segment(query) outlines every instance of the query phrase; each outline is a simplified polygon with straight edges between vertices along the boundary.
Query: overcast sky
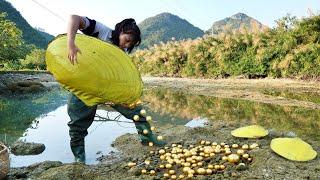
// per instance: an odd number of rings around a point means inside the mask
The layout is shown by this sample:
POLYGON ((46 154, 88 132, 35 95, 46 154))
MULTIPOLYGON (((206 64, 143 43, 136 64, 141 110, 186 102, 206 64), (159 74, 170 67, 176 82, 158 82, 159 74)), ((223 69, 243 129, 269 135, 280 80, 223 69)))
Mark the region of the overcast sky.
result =
POLYGON ((203 30, 209 29, 214 22, 239 12, 245 13, 250 16, 258 20, 271 28, 275 25, 274 21, 284 16, 288 13, 300 17, 309 16, 308 9, 315 13, 319 12, 320 8, 320 4, 319 0, 6 0, 12 4, 33 27, 39 27, 51 34, 55 35, 66 32, 67 21, 70 14, 76 14, 90 17, 99 21, 112 28, 118 22, 125 18, 131 17, 136 19, 138 23, 149 17, 154 16, 163 12, 169 12, 189 21, 190 23, 203 30))

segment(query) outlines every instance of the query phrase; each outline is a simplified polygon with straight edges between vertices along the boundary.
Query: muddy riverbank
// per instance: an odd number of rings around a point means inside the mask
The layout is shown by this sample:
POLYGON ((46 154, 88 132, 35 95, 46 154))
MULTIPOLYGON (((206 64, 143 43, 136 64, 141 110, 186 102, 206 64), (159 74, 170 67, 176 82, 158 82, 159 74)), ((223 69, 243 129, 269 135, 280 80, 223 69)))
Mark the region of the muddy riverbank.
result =
MULTIPOLYGON (((274 133, 264 138, 254 140, 240 139, 231 136, 230 131, 237 128, 248 124, 248 122, 239 121, 225 121, 222 117, 218 120, 212 121, 208 121, 207 125, 203 127, 190 128, 183 125, 172 125, 168 123, 164 125, 158 126, 157 132, 164 136, 169 145, 175 143, 184 146, 191 144, 196 144, 203 140, 220 143, 223 142, 230 144, 245 144, 258 143, 261 147, 249 153, 253 156, 252 162, 247 165, 247 169, 242 171, 236 170, 233 165, 226 163, 226 170, 207 176, 196 176, 197 179, 290 179, 320 179, 320 158, 318 157, 314 160, 302 163, 289 161, 279 156, 272 152, 269 146, 271 139, 278 136, 282 136, 286 133, 274 133)), ((150 77, 143 77, 146 90, 160 88, 167 88, 176 91, 181 91, 188 94, 204 95, 204 98, 208 97, 227 98, 280 106, 287 107, 298 107, 316 110, 320 110, 320 105, 317 100, 304 98, 304 94, 313 93, 319 98, 320 92, 319 82, 312 82, 287 79, 219 79, 214 80, 200 79, 162 78, 150 77), (290 92, 294 92, 297 96, 291 97, 290 92), (288 93, 275 93, 279 91, 288 93)), ((65 164, 58 162, 43 162, 20 168, 12 168, 10 173, 8 179, 107 179, 161 179, 163 175, 162 171, 156 172, 156 176, 142 175, 140 173, 141 168, 135 168, 129 169, 126 164, 131 161, 140 163, 150 156, 150 151, 156 151, 161 148, 141 146, 138 142, 138 138, 136 134, 127 134, 117 138, 113 144, 117 151, 101 157, 99 165, 65 164)), ((42 83, 47 87, 48 83, 52 86, 58 86, 50 74, 43 73, 31 74, 0 74, 0 79, 3 84, 8 84, 11 82, 29 81, 42 83)), ((311 145, 319 154, 320 150, 319 142, 315 139, 303 139, 311 145)), ((170 105, 178 103, 178 101, 170 101, 174 96, 163 95, 170 99, 163 98, 170 105)), ((152 96, 148 97, 144 99, 152 104, 152 96)), ((176 112, 185 111, 185 109, 171 109, 176 112)), ((153 165, 150 169, 157 169, 153 165)), ((165 111, 171 111, 169 108, 165 111)), ((319 122, 314 123, 316 126, 319 122)), ((155 103, 159 103, 158 99, 155 103)))

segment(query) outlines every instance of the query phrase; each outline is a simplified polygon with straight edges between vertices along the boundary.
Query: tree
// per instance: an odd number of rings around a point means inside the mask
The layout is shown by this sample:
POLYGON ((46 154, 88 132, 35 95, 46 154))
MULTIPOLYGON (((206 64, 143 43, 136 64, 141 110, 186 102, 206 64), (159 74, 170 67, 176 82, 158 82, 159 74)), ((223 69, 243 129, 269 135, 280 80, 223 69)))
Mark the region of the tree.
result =
POLYGON ((22 32, 16 27, 15 23, 12 22, 6 19, 7 14, 5 13, 0 13, 0 62, 4 62, 16 60, 24 56, 21 53, 21 47, 24 43, 22 39, 22 32))
POLYGON ((39 49, 33 49, 31 53, 27 55, 25 59, 21 61, 23 68, 29 69, 44 70, 46 69, 45 58, 45 50, 39 49))

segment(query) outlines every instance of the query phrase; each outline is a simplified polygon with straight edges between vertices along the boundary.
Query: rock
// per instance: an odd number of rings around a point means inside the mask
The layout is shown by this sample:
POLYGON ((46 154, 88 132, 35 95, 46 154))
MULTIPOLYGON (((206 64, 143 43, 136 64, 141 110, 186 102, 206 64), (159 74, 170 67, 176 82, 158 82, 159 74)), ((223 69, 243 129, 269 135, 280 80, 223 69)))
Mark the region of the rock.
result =
POLYGON ((37 163, 33 164, 27 167, 15 168, 10 169, 9 177, 13 179, 18 179, 32 177, 32 176, 37 177, 48 169, 58 167, 63 165, 62 162, 58 161, 43 161, 45 162, 37 163))
POLYGON ((10 91, 14 93, 18 92, 21 93, 32 93, 42 91, 46 89, 44 85, 39 82, 26 81, 22 81, 20 82, 13 82, 7 85, 10 91))
POLYGON ((243 163, 239 163, 236 167, 236 170, 239 171, 243 171, 248 169, 248 166, 243 163))
POLYGON ((7 92, 7 86, 2 82, 0 82, 0 94, 8 93, 7 92))
POLYGON ((286 137, 291 137, 292 138, 297 137, 296 133, 295 133, 291 131, 287 132, 283 135, 286 137))
POLYGON ((129 169, 128 172, 130 174, 136 176, 140 176, 141 174, 141 170, 137 167, 133 167, 129 169))
POLYGON ((93 174, 88 171, 88 167, 86 165, 79 163, 75 163, 73 164, 69 164, 53 168, 51 168, 45 171, 39 176, 38 175, 36 179, 44 179, 48 180, 52 179, 59 180, 64 180, 83 179, 92 179, 93 175, 93 174))
POLYGON ((283 135, 283 133, 274 129, 270 129, 269 132, 269 136, 273 138, 282 137, 283 135))
POLYGON ((15 142, 11 147, 11 152, 15 155, 37 155, 42 153, 45 149, 45 145, 40 143, 29 143, 18 141, 19 142, 15 142))
POLYGON ((9 159, 9 154, 8 149, 5 145, 0 142, 0 179, 2 179, 6 177, 9 171, 10 164, 9 159))

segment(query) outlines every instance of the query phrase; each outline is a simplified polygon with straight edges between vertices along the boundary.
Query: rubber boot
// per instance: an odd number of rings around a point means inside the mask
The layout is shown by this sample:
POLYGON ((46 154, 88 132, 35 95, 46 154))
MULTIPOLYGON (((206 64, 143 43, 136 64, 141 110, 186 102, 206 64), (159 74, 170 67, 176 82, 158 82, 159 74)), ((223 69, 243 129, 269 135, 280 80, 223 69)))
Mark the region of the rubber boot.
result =
POLYGON ((85 157, 85 147, 83 146, 71 146, 71 149, 73 154, 75 158, 75 162, 85 163, 86 158, 85 157))
POLYGON ((162 140, 158 140, 156 135, 154 135, 151 129, 150 124, 146 121, 139 121, 135 122, 135 125, 139 135, 140 140, 143 145, 149 145, 149 142, 151 142, 156 146, 162 146, 166 145, 166 142, 162 140), (146 134, 144 134, 143 131, 146 130, 149 132, 146 134))

